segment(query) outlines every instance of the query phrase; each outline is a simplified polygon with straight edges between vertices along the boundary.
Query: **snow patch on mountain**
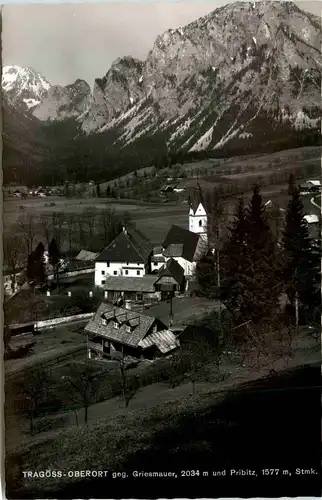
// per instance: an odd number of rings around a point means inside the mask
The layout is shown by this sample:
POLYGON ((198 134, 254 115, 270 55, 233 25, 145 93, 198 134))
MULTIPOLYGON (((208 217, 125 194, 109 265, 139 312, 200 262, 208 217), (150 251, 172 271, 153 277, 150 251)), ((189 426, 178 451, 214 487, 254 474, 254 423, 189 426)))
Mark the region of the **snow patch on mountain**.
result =
POLYGON ((39 104, 40 104, 41 101, 34 99, 31 98, 27 99, 23 99, 23 100, 26 104, 29 110, 30 109, 34 107, 39 104))
POLYGON ((26 68, 16 65, 12 65, 3 67, 2 74, 2 88, 9 103, 15 105, 25 110, 29 109, 40 103, 51 87, 50 83, 41 75, 32 68, 26 68))

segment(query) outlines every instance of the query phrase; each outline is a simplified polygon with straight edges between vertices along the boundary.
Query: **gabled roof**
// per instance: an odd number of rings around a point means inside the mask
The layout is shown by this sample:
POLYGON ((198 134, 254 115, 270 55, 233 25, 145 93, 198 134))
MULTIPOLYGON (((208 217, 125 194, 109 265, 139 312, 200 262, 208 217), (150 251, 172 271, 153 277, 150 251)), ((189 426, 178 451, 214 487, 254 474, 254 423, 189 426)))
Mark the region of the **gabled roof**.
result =
POLYGON ((170 276, 174 278, 177 282, 177 283, 181 285, 184 279, 184 270, 180 264, 174 259, 170 258, 166 263, 159 271, 158 275, 158 279, 164 276, 170 276))
POLYGON ((308 180, 307 182, 313 185, 314 186, 321 186, 321 181, 319 180, 308 180))
POLYGON ((99 255, 99 253, 95 253, 84 249, 79 252, 80 253, 76 256, 76 260, 87 261, 94 261, 99 255))
POLYGON ((310 215, 305 215, 304 218, 308 224, 314 223, 318 223, 319 221, 319 217, 315 214, 308 214, 310 215))
POLYGON ((108 276, 105 281, 104 290, 113 291, 141 292, 152 293, 155 291, 154 284, 157 279, 157 275, 144 275, 146 276, 138 277, 112 276, 108 276))
POLYGON ((166 257, 181 257, 183 254, 184 245, 181 243, 172 243, 166 248, 163 254, 166 257))
POLYGON ((172 225, 163 243, 163 247, 166 249, 172 244, 182 244, 183 246, 182 257, 192 263, 198 243, 199 239, 199 235, 188 230, 175 225, 172 225))
POLYGON ((117 262, 146 263, 152 250, 151 244, 146 240, 136 231, 132 231, 130 233, 124 229, 102 252, 96 259, 97 262, 117 262))
POLYGON ((102 336, 109 340, 118 342, 122 344, 134 347, 138 347, 139 342, 145 337, 153 324, 156 318, 123 308, 117 307, 107 303, 102 303, 99 307, 96 313, 85 328, 85 331, 91 333, 102 336), (131 333, 127 332, 127 326, 131 321, 133 329, 131 333), (102 319, 102 314, 108 320, 107 324, 103 326, 102 319), (114 317, 119 324, 119 328, 114 328, 114 317))

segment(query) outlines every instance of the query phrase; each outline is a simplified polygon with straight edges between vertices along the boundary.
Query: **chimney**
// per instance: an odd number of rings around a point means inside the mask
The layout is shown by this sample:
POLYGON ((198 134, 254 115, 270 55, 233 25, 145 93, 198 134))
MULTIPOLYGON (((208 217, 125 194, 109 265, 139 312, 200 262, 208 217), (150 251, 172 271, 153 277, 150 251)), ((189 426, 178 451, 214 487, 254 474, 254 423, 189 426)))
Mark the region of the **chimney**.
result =
POLYGON ((131 310, 131 304, 129 300, 126 300, 125 303, 125 308, 129 310, 131 310))
POLYGON ((127 231, 124 225, 123 228, 122 228, 124 233, 127 235, 127 231))

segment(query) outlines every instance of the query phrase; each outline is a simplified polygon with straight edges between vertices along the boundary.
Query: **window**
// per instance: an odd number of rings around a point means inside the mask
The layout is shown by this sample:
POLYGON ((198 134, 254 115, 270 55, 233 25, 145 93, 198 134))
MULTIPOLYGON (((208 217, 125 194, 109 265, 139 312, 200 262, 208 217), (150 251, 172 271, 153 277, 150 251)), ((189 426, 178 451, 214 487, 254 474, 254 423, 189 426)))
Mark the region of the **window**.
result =
POLYGON ((105 270, 102 270, 101 273, 103 275, 105 275, 105 270))
POLYGON ((106 265, 108 267, 110 267, 110 262, 107 262, 106 265))
POLYGON ((139 277, 140 275, 140 271, 138 269, 137 274, 139 277))
POLYGON ((115 329, 119 329, 119 325, 117 321, 114 321, 114 327, 115 329))
POLYGON ((154 266, 157 266, 158 265, 157 262, 154 262, 154 266))
POLYGON ((126 262, 127 267, 129 264, 129 262, 126 262))
POLYGON ((203 226, 202 225, 202 220, 199 220, 199 227, 203 226))
POLYGON ((101 283, 101 285, 105 285, 106 281, 107 280, 102 280, 101 283))
POLYGON ((114 271, 113 274, 116 275, 117 275, 117 271, 114 271))
POLYGON ((128 270, 125 270, 125 275, 128 275, 128 270))
POLYGON ((140 263, 138 261, 137 265, 140 266, 140 263))
POLYGON ((105 318, 102 318, 102 325, 106 326, 107 322, 105 318))

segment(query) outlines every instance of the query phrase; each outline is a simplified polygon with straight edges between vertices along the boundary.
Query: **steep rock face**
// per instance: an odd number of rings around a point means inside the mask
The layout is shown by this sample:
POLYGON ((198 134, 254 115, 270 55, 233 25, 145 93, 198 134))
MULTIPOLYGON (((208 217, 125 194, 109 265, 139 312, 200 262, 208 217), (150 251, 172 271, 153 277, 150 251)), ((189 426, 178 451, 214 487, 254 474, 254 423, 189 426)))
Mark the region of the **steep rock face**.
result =
POLYGON ((145 62, 137 65, 131 72, 118 62, 95 87, 92 105, 81 126, 86 133, 117 127, 120 131, 119 143, 125 146, 142 135, 164 129, 170 147, 191 150, 224 147, 232 141, 244 142, 257 140, 265 123, 267 138, 275 128, 278 135, 281 128, 304 129, 317 128, 321 117, 320 90, 322 58, 320 49, 321 43, 321 31, 320 20, 315 16, 302 11, 292 2, 264 2, 237 2, 218 9, 211 13, 180 29, 169 30, 157 38, 145 62))
POLYGON ((31 68, 25 68, 15 65, 11 66, 4 66, 2 72, 2 89, 6 98, 8 103, 19 108, 24 111, 32 108, 41 102, 51 85, 46 79, 37 72, 31 68))
POLYGON ((78 79, 73 84, 65 86, 60 86, 56 85, 51 87, 42 101, 37 107, 33 109, 33 115, 40 120, 64 120, 68 118, 77 118, 88 108, 91 98, 91 89, 86 81, 78 79))
POLYGON ((120 58, 113 62, 110 69, 103 78, 95 80, 92 99, 89 108, 80 119, 82 122, 82 127, 84 131, 89 132, 99 129, 116 117, 125 111, 132 105, 144 96, 144 89, 142 83, 142 74, 143 62, 128 56, 120 58))

